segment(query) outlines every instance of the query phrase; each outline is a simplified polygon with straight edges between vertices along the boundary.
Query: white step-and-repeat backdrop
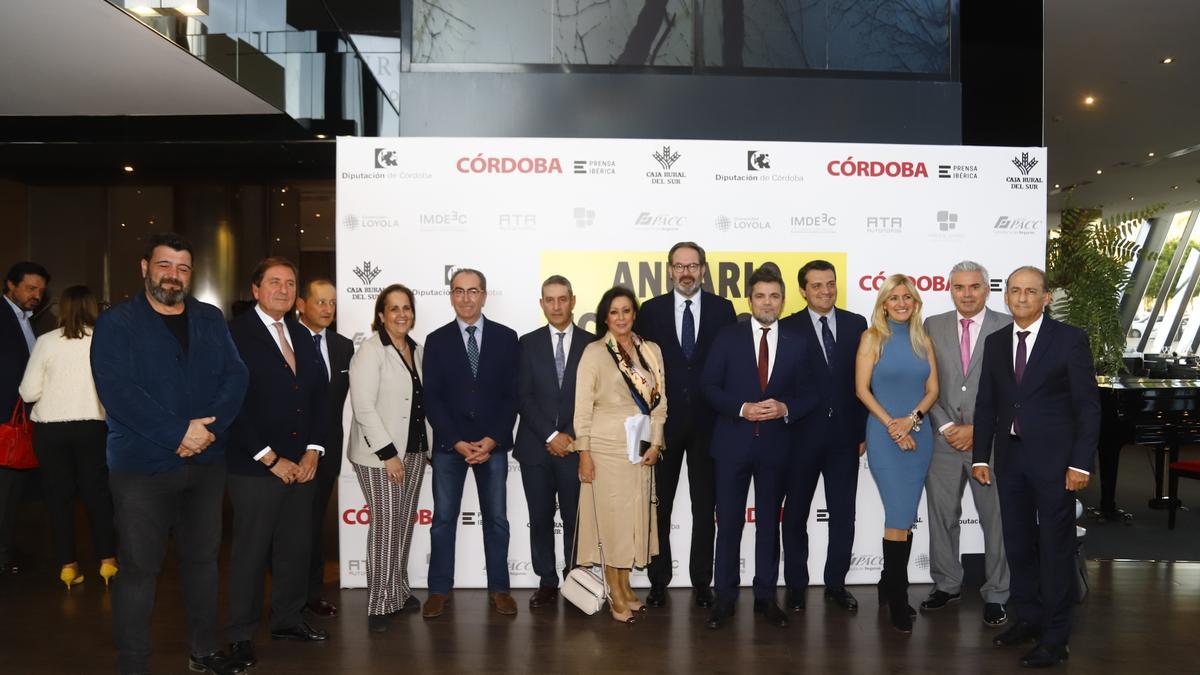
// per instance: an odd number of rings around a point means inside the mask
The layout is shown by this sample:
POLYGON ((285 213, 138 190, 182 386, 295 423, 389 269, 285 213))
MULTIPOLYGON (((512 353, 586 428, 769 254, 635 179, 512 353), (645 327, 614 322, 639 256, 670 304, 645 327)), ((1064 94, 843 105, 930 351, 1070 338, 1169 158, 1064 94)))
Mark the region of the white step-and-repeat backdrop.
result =
MULTIPOLYGON (((926 316, 953 309, 947 286, 948 269, 962 259, 977 260, 991 272, 990 307, 1003 310, 1002 279, 1017 265, 1044 264, 1046 227, 1045 149, 1029 148, 656 140, 487 138, 340 138, 337 145, 337 267, 340 331, 360 343, 369 336, 374 300, 381 289, 397 281, 415 290, 417 340, 453 318, 448 283, 457 267, 479 268, 488 276, 487 316, 523 334, 544 324, 538 303, 541 280, 556 272, 572 280, 578 299, 576 318, 590 330, 600 293, 614 285, 628 286, 644 299, 669 291, 665 253, 676 241, 694 240, 707 249, 710 288, 747 313, 745 282, 752 269, 768 261, 777 264, 788 284, 786 314, 804 307, 795 282, 797 270, 813 257, 829 260, 837 267, 839 305, 867 315, 884 276, 902 272, 914 278, 924 300, 926 316)), ((339 480, 341 586, 364 587, 368 510, 348 461, 339 480)), ((859 476, 857 525, 849 583, 875 583, 881 568, 882 506, 863 457, 859 476)), ((468 478, 460 516, 455 580, 458 587, 486 587, 480 518, 473 478, 468 478)), ((517 463, 509 458, 509 567, 513 587, 537 586, 530 560, 527 511, 517 463)), ((426 586, 432 508, 431 470, 427 468, 408 569, 414 587, 426 586)), ((676 584, 687 585, 690 518, 685 470, 675 505, 671 535, 676 584)), ((819 487, 809 517, 811 579, 821 583, 827 537, 823 487, 819 487)), ((922 498, 910 571, 914 582, 930 580, 922 498)), ((963 502, 962 552, 982 552, 982 539, 969 490, 963 502)), ((743 536, 743 582, 749 584, 753 569, 753 526, 743 536)))

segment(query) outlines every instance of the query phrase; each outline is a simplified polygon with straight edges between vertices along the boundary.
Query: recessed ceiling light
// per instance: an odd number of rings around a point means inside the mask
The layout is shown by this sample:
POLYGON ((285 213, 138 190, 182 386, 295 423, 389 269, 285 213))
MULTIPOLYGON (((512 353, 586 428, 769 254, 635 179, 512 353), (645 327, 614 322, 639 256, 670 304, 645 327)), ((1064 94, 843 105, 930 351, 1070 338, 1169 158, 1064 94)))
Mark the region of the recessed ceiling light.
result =
POLYGON ((1151 151, 1152 152, 1148 152, 1147 155, 1149 157, 1153 157, 1155 156, 1155 152, 1151 151))
POLYGON ((1180 186, 1176 184, 1177 185, 1172 185, 1171 189, 1174 190, 1178 190, 1180 186))
POLYGON ((124 172, 129 173, 135 172, 134 171, 134 167, 131 165, 124 165, 123 168, 124 172))
POLYGON ((319 133, 314 136, 318 139, 325 139, 328 137, 324 134, 319 133))
POLYGON ((1055 189, 1059 189, 1060 187, 1060 185, 1059 184, 1055 184, 1054 187, 1055 189))
POLYGON ((1094 96, 1089 95, 1084 98, 1083 101, 1085 105, 1093 105, 1096 101, 1094 96))
POLYGON ((1134 196, 1130 196, 1129 199, 1130 201, 1134 201, 1135 199, 1135 197, 1134 196))
POLYGON ((1162 64, 1167 65, 1172 64, 1174 61, 1173 57, 1168 56, 1168 57, 1163 58, 1161 61, 1162 64))
POLYGON ((1096 173, 1098 175, 1102 174, 1102 170, 1097 168, 1096 173))

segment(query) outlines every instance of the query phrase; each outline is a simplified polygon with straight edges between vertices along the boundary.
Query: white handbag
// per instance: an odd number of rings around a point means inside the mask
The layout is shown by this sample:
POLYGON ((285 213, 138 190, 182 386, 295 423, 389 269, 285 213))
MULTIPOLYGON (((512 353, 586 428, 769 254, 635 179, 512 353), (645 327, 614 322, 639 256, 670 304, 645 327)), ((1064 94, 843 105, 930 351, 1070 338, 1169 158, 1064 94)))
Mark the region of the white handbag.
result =
MULTIPOLYGON (((597 574, 592 566, 576 566, 567 576, 560 590, 560 595, 587 615, 594 615, 603 608, 609 597, 609 590, 603 574, 603 567, 605 563, 603 545, 599 535, 598 517, 593 486, 588 482, 588 486, 592 493, 593 513, 596 518, 596 529, 602 569, 601 574, 597 574)), ((575 560, 575 553, 579 536, 578 514, 577 510, 576 535, 572 550, 571 560, 575 560)))

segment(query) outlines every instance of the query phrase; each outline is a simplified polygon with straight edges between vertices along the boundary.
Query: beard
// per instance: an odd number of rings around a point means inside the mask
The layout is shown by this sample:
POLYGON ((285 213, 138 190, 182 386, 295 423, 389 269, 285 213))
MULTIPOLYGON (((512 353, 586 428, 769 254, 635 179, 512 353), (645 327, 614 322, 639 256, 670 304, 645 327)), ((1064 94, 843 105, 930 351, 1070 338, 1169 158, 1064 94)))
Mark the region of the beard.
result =
POLYGON ((697 277, 681 277, 678 281, 674 282, 674 288, 686 297, 690 297, 694 295, 700 290, 701 286, 697 277))
POLYGON ((186 284, 182 280, 171 277, 164 277, 155 282, 148 275, 145 279, 145 286, 148 293, 158 302, 167 306, 173 306, 182 301, 186 296, 189 290, 186 284), (168 289, 163 285, 168 282, 174 283, 180 287, 177 289, 168 289))
POLYGON ((763 312, 761 313, 752 313, 755 320, 762 325, 769 325, 778 319, 778 313, 763 312))

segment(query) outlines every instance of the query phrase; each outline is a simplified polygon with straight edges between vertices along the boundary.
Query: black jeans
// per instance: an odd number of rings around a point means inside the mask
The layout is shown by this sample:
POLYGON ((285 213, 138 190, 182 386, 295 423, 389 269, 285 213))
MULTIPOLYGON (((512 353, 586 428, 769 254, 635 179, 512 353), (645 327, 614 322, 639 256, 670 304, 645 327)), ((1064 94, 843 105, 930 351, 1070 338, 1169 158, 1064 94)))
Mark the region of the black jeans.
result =
POLYGON ((222 503, 225 485, 225 462, 219 457, 210 465, 185 465, 166 473, 151 475, 116 472, 109 474, 115 508, 121 570, 113 582, 113 627, 120 673, 148 672, 151 649, 149 631, 158 578, 166 551, 168 537, 174 533, 180 567, 180 581, 187 621, 187 640, 192 654, 205 655, 218 650, 218 561, 222 524, 222 503))
POLYGON ((50 517, 56 564, 63 565, 78 561, 75 549, 75 500, 77 494, 81 497, 89 513, 94 555, 100 559, 115 557, 114 513, 105 454, 107 428, 103 420, 38 423, 34 426, 34 447, 40 466, 47 507, 50 517))

